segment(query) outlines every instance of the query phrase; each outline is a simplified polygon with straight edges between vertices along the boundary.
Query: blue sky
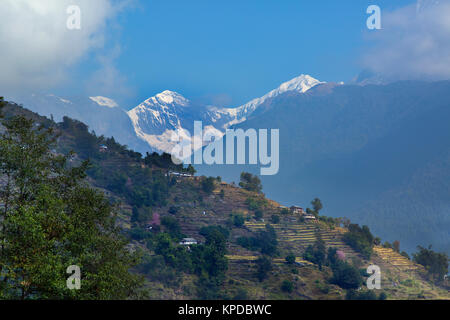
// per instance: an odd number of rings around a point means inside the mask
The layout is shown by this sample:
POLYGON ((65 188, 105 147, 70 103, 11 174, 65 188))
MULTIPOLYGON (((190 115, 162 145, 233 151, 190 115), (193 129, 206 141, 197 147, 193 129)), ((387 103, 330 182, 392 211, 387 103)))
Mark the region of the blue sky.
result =
MULTIPOLYGON (((193 100, 229 106, 238 106, 275 88, 283 82, 304 73, 323 81, 350 81, 361 69, 361 52, 370 45, 367 37, 370 32, 366 27, 366 8, 373 3, 380 6, 383 13, 416 2, 412 0, 340 0, 239 0, 218 1, 206 0, 130 0, 131 5, 111 15, 102 34, 103 40, 92 49, 79 54, 77 62, 70 65, 68 81, 53 80, 57 84, 44 89, 65 95, 92 94, 109 96, 119 101, 125 109, 133 107, 148 97, 167 89, 176 91, 193 100), (97 84, 103 82, 103 87, 97 84)), ((84 0, 72 0, 81 3, 82 15, 94 14, 93 9, 88 9, 92 2, 84 0)), ((60 45, 67 47, 76 33, 66 33, 60 45)), ((96 0, 107 7, 110 2, 116 3, 121 0, 96 0)), ((29 3, 29 0, 15 0, 29 3)), ((55 66, 47 66, 50 71, 55 66)))
MULTIPOLYGON (((279 1, 250 0, 242 1, 210 1, 205 0, 185 1, 163 1, 142 1, 142 5, 121 18, 120 23, 123 27, 121 44, 123 51, 118 63, 120 70, 129 77, 129 82, 137 88, 136 104, 149 96, 166 89, 177 91, 191 98, 211 100, 217 95, 225 103, 239 105, 266 93, 283 82, 304 73, 325 81, 348 81, 359 72, 358 58, 360 48, 364 45, 363 34, 368 31, 366 27, 366 9, 374 1, 338 1, 334 0, 310 1, 287 0, 279 1)), ((412 2, 408 1, 377 1, 378 5, 386 9, 412 2)))

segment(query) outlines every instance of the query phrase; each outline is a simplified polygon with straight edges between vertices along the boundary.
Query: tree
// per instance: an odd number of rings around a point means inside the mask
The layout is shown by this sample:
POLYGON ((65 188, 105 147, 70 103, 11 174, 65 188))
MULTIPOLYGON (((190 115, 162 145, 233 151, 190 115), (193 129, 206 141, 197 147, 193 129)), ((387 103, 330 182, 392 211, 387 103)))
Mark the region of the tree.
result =
POLYGON ((0 139, 0 171, 6 182, 0 186, 0 201, 3 205, 0 212, 0 298, 7 299, 123 299, 139 296, 142 283, 142 279, 128 271, 139 262, 138 254, 130 253, 126 247, 127 243, 116 226, 116 220, 113 208, 102 193, 88 186, 84 179, 89 165, 86 161, 79 167, 68 167, 68 156, 56 156, 50 152, 55 136, 53 130, 35 126, 33 122, 19 115, 2 121, 6 129, 0 139), (73 264, 81 268, 81 290, 68 290, 66 284, 67 275, 65 270, 73 264))
POLYGON ((369 229, 366 225, 361 228, 358 224, 350 224, 348 228, 350 230, 344 234, 343 238, 344 242, 360 253, 366 258, 369 259, 371 255, 373 250, 374 238, 369 229))
POLYGON ((280 216, 278 215, 272 215, 271 218, 271 222, 274 224, 278 224, 280 221, 280 216))
POLYGON ((174 238, 178 240, 179 239, 183 238, 184 235, 182 234, 180 226, 176 218, 171 216, 166 216, 161 219, 161 223, 165 228, 168 233, 174 238))
POLYGON ((277 246, 278 244, 276 232, 274 228, 271 225, 267 224, 266 226, 266 230, 264 231, 260 231, 257 236, 257 242, 261 250, 261 254, 272 256, 276 254, 277 252, 277 246))
POLYGON ((396 239, 393 243, 393 247, 394 251, 395 251, 399 253, 400 253, 400 242, 397 240, 396 239))
POLYGON ((264 256, 262 256, 256 260, 256 264, 257 268, 256 275, 259 281, 261 281, 261 282, 267 278, 268 274, 272 269, 272 264, 270 259, 264 256))
POLYGON ((245 222, 245 217, 241 214, 237 214, 232 216, 232 222, 234 226, 239 228, 243 226, 244 226, 245 222))
POLYGON ((325 264, 327 256, 327 253, 325 243, 321 238, 320 235, 317 235, 317 239, 313 246, 308 246, 304 254, 304 259, 312 262, 318 265, 319 269, 321 270, 323 265, 325 264))
POLYGON ((313 209, 317 216, 318 215, 319 215, 320 210, 324 207, 323 206, 321 200, 319 198, 315 198, 311 203, 313 207, 313 209))
POLYGON ((193 175, 197 172, 196 171, 194 167, 190 164, 189 164, 186 170, 187 173, 193 175))
POLYGON ((443 280, 444 276, 448 273, 448 256, 444 253, 434 252, 429 245, 429 249, 418 246, 418 252, 413 254, 413 260, 417 263, 423 265, 427 270, 430 275, 438 280, 443 280))
POLYGON ((239 186, 244 189, 250 191, 258 193, 261 193, 262 189, 262 185, 260 179, 256 176, 246 172, 242 172, 240 177, 240 181, 239 186))
POLYGON ((333 276, 330 281, 330 282, 339 286, 345 289, 358 289, 361 285, 363 281, 359 271, 354 267, 346 262, 338 261, 332 268, 333 272, 333 276))
POLYGON ((286 258, 285 259, 288 264, 294 264, 296 260, 296 259, 295 255, 289 254, 291 255, 286 256, 286 258))
POLYGON ((210 194, 214 191, 215 187, 215 178, 211 177, 209 177, 204 179, 203 178, 201 185, 202 185, 202 189, 205 193, 210 194))
POLYGON ((261 209, 257 209, 255 212, 255 219, 258 220, 259 220, 263 218, 263 211, 261 209))

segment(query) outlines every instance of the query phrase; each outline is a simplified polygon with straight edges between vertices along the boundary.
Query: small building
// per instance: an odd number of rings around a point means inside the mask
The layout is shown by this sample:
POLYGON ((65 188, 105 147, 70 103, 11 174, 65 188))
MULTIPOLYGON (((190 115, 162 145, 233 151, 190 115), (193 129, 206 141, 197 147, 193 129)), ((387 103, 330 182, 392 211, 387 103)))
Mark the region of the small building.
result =
POLYGON ((183 238, 179 244, 182 245, 188 246, 191 245, 197 245, 198 243, 198 241, 196 239, 192 238, 184 238, 184 240, 183 238))
POLYGON ((305 215, 306 213, 302 207, 297 206, 293 206, 290 208, 292 213, 301 215, 305 215))
POLYGON ((316 220, 316 217, 314 215, 310 214, 306 214, 302 217, 307 221, 312 221, 316 220))

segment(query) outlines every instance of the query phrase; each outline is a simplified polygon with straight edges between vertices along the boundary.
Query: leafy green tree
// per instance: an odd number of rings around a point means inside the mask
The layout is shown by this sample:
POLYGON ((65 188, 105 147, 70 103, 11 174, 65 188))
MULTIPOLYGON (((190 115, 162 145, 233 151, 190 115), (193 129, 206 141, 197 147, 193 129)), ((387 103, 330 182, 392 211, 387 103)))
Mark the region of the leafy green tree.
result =
POLYGON ((170 236, 177 240, 179 240, 185 236, 182 234, 180 226, 176 218, 171 216, 166 216, 161 218, 161 224, 165 227, 166 231, 170 234, 170 236))
POLYGON ((217 230, 219 232, 223 235, 225 239, 228 239, 230 234, 230 231, 227 229, 221 226, 205 226, 207 227, 202 227, 199 232, 199 234, 207 238, 209 237, 211 233, 217 230))
POLYGON ((367 226, 360 227, 359 225, 355 224, 350 224, 348 228, 350 228, 348 232, 344 234, 343 239, 345 243, 346 243, 354 249, 362 254, 365 258, 369 259, 371 255, 373 250, 374 238, 367 226))
POLYGON ((258 233, 256 238, 258 243, 261 250, 261 253, 265 255, 274 256, 277 252, 277 248, 278 244, 276 232, 274 228, 270 225, 268 224, 266 225, 266 229, 265 231, 261 231, 258 233))
POLYGON ((210 194, 214 191, 215 187, 215 178, 211 177, 207 177, 209 178, 204 178, 201 183, 202 187, 202 189, 205 193, 210 194))
POLYGON ((274 224, 278 224, 280 221, 280 216, 278 215, 272 215, 271 218, 271 222, 274 224))
POLYGON ((358 289, 362 284, 363 280, 361 275, 359 271, 354 267, 346 262, 338 261, 332 268, 333 272, 333 276, 330 281, 330 282, 339 286, 345 289, 358 289))
POLYGON ((232 216, 232 222, 234 226, 239 228, 243 226, 244 226, 245 222, 245 217, 241 214, 237 214, 232 216))
POLYGON ((257 220, 261 220, 263 217, 263 211, 259 209, 255 211, 255 219, 257 220))
POLYGON ((418 246, 418 252, 413 254, 413 260, 417 263, 423 265, 431 276, 439 281, 443 280, 444 276, 448 273, 448 258, 447 254, 443 253, 439 253, 432 250, 430 245, 428 249, 418 246))
POLYGON ((0 170, 4 180, 0 187, 0 202, 3 204, 0 211, 0 298, 7 299, 125 299, 139 296, 143 279, 129 272, 139 262, 139 255, 130 253, 126 247, 127 243, 117 228, 114 210, 102 193, 88 186, 85 180, 88 163, 84 163, 79 167, 68 167, 68 156, 54 155, 50 150, 55 141, 53 129, 46 129, 21 116, 16 116, 2 121, 6 130, 0 138, 0 170), (81 270, 81 290, 69 290, 66 285, 67 276, 66 271, 70 265, 78 265, 81 270))
POLYGON ((315 198, 311 203, 313 207, 313 209, 316 215, 319 215, 319 212, 322 210, 323 206, 321 200, 319 198, 315 198))
POLYGON ((239 186, 244 189, 250 191, 258 193, 261 193, 262 189, 262 186, 261 181, 258 177, 247 172, 242 172, 240 177, 240 181, 239 186))
POLYGON ((321 270, 326 261, 327 253, 325 243, 321 238, 320 235, 317 235, 317 239, 313 246, 308 246, 304 254, 304 259, 314 263, 318 265, 319 269, 321 270))
POLYGON ((258 280, 262 282, 263 281, 267 278, 268 274, 272 269, 272 264, 270 259, 264 256, 262 256, 256 260, 257 271, 256 272, 256 276, 258 279, 258 280))

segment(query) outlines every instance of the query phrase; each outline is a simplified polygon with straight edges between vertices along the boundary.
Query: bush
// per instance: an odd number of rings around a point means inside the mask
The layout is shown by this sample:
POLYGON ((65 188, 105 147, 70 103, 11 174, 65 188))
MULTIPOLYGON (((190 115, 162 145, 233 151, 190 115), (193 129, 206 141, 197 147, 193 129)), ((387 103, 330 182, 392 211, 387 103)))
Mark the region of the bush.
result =
POLYGON ((351 265, 346 262, 339 261, 332 267, 333 271, 333 276, 330 281, 330 282, 339 286, 345 289, 356 289, 360 287, 363 281, 362 277, 357 269, 351 265))
POLYGON ((288 264, 294 264, 296 260, 296 259, 295 255, 291 255, 293 254, 286 256, 286 258, 285 259, 288 264))
POLYGON ((229 230, 221 226, 205 226, 207 227, 202 227, 198 233, 206 238, 208 238, 213 232, 217 231, 221 233, 224 237, 226 239, 230 238, 229 237, 229 230))
POLYGON ((241 214, 237 214, 232 216, 232 222, 234 226, 239 228, 245 225, 245 219, 243 215, 241 214))
POLYGON ((283 292, 292 293, 293 289, 293 283, 291 281, 285 280, 282 282, 281 289, 283 292))
POLYGON ((263 211, 259 209, 258 208, 255 212, 255 219, 258 220, 262 219, 263 217, 263 211))
POLYGON ((278 224, 280 222, 280 218, 279 215, 272 215, 271 218, 271 222, 274 224, 278 224))
POLYGON ((387 294, 384 292, 380 293, 380 294, 378 299, 381 300, 386 300, 387 298, 387 294))

